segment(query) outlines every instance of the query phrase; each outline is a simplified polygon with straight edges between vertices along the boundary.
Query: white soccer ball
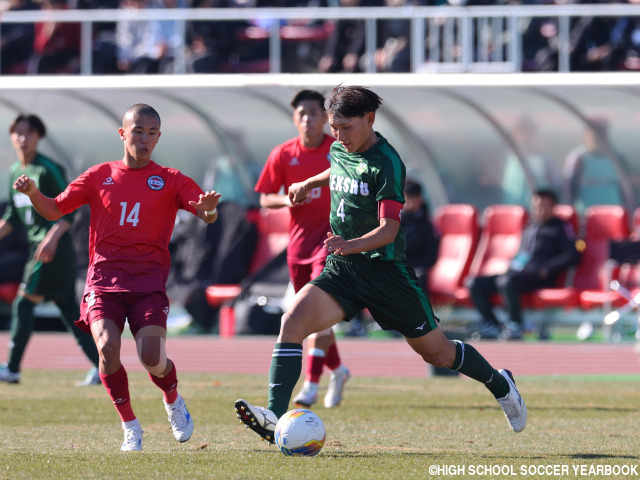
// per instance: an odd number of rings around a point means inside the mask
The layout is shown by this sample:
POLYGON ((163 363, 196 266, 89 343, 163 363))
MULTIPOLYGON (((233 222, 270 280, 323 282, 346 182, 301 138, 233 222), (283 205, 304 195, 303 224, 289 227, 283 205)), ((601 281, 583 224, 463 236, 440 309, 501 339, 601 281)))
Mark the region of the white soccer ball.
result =
POLYGON ((318 454, 324 445, 326 436, 326 431, 322 420, 314 413, 308 410, 302 409, 294 409, 284 414, 278 421, 275 428, 275 442, 277 446, 283 454, 291 456, 312 456, 318 454))

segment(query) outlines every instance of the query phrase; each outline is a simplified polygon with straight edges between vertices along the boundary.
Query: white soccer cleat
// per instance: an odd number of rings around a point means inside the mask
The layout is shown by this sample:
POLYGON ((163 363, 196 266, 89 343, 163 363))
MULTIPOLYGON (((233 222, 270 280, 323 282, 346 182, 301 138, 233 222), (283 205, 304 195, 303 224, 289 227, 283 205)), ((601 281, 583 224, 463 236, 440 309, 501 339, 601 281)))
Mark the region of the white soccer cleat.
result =
POLYGON ((99 375, 99 371, 97 367, 92 367, 92 369, 88 372, 83 380, 76 383, 76 386, 82 386, 99 385, 102 383, 99 375))
POLYGON ((138 428, 131 428, 129 429, 124 429, 124 441, 121 447, 121 451, 142 451, 142 441, 143 433, 142 429, 138 428))
POLYGON ((327 408, 331 408, 339 406, 343 398, 343 391, 345 383, 350 379, 350 372, 343 364, 339 367, 332 371, 327 392, 324 399, 324 406, 327 408))
POLYGON ((508 394, 504 398, 497 399, 511 427, 515 432, 519 432, 524 429, 527 421, 527 408, 522 398, 517 389, 510 370, 500 369, 499 372, 508 382, 510 389, 508 394))
POLYGON ((305 381, 301 390, 296 396, 293 400, 293 404, 302 406, 308 408, 317 402, 318 398, 318 384, 307 382, 305 381))
POLYGON ((20 382, 20 378, 21 376, 19 372, 11 372, 5 363, 0 369, 0 381, 8 383, 16 384, 20 382))
POLYGON ((175 403, 170 404, 165 403, 165 408, 168 415, 168 419, 171 425, 175 438, 180 442, 186 442, 191 438, 194 427, 194 423, 192 418, 186 407, 186 404, 179 394, 175 403))
POLYGON ((253 406, 244 400, 240 399, 235 402, 235 409, 237 416, 245 426, 251 429, 271 444, 275 443, 274 436, 274 432, 278 419, 272 411, 266 408, 258 406, 253 406))

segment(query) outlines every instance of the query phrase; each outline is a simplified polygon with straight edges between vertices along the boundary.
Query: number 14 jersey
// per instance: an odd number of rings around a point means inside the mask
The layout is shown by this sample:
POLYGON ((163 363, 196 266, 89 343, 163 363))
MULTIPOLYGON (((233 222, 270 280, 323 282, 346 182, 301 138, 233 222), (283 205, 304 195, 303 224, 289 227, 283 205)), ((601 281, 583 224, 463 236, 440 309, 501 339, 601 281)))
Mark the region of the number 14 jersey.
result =
POLYGON ((55 200, 58 207, 63 214, 69 213, 84 204, 89 204, 91 211, 89 231, 89 263, 85 293, 93 290, 138 292, 165 291, 170 265, 170 256, 168 248, 178 209, 184 209, 196 215, 195 209, 188 204, 190 200, 197 201, 202 191, 196 183, 178 170, 161 166, 152 161, 147 166, 140 168, 129 168, 120 161, 113 161, 91 167, 72 182, 55 200))

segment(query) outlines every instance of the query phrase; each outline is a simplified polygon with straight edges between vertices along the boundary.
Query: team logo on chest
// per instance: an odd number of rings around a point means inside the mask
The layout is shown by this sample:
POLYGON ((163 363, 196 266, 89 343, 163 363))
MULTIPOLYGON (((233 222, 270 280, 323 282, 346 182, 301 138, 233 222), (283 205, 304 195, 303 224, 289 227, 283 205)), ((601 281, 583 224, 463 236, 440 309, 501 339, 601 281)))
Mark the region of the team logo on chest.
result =
POLYGON ((365 172, 367 168, 367 164, 363 162, 361 162, 356 168, 356 172, 360 175, 361 175, 365 172))
POLYGON ((161 177, 156 175, 152 175, 147 179, 147 183, 149 187, 153 190, 160 190, 164 187, 165 183, 165 182, 161 177))

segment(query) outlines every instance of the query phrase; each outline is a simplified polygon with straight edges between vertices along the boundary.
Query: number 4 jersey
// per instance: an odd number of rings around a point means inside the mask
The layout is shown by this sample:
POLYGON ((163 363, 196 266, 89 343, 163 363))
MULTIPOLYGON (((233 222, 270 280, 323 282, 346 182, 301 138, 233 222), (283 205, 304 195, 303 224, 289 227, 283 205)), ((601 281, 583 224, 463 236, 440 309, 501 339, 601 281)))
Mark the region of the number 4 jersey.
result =
MULTIPOLYGON (((330 188, 331 196, 331 211, 330 220, 332 231, 348 240, 361 237, 380 226, 378 211, 381 200, 391 200, 404 203, 404 195, 405 167, 397 152, 381 135, 377 134, 380 140, 363 153, 348 153, 339 142, 333 142, 330 152, 331 156, 330 188)), ((395 241, 388 245, 362 254, 367 257, 402 262, 405 258, 405 236, 401 226, 395 241)))
POLYGON ((183 209, 195 214, 195 209, 188 204, 190 200, 197 201, 202 191, 196 183, 178 170, 161 166, 151 161, 147 166, 140 168, 129 168, 120 161, 113 161, 91 167, 72 182, 55 200, 59 209, 65 214, 74 210, 84 204, 89 204, 91 211, 89 234, 89 266, 85 291, 93 290, 138 292, 165 291, 170 265, 169 243, 178 209, 183 209))

